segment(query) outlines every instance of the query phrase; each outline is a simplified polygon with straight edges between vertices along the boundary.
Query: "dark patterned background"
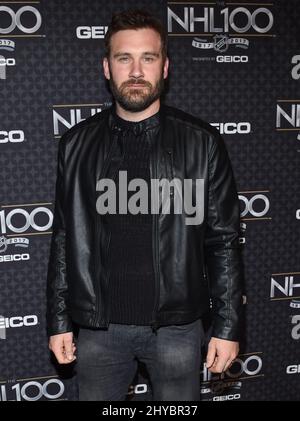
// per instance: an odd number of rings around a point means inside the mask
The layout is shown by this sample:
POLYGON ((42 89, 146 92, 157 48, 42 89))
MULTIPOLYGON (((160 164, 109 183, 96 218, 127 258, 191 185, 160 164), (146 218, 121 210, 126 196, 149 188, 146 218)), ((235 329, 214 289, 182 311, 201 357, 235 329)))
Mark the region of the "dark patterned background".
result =
MULTIPOLYGON (((222 380, 218 377, 208 380, 204 369, 202 400, 298 400, 300 389, 299 375, 300 299, 299 226, 299 201, 300 120, 300 71, 296 68, 300 60, 300 5, 298 0, 277 1, 169 2, 158 0, 152 2, 150 9, 162 19, 169 30, 170 76, 166 102, 213 123, 222 123, 229 129, 237 128, 237 133, 223 133, 233 165, 243 210, 245 201, 261 194, 263 199, 253 200, 253 211, 248 212, 240 219, 245 233, 244 257, 246 277, 245 291, 247 296, 245 337, 239 358, 222 380), (250 42, 247 49, 230 44, 226 49, 226 40, 239 37, 250 42), (271 16, 275 21, 265 34, 253 28, 254 16, 258 27, 265 28, 271 16), (216 57, 241 57, 248 62, 218 62, 216 57), (190 28, 192 11, 195 17, 207 16, 207 27, 199 21, 190 28), (192 47, 194 37, 199 42, 213 44, 215 48, 205 49, 192 47), (286 113, 276 128, 276 115, 281 108, 286 113), (227 29, 223 27, 226 13, 233 18, 227 29), (263 211, 266 201, 271 205, 265 214, 257 217, 256 212, 263 211), (248 23, 249 28, 244 32, 238 31, 248 23), (218 52, 217 40, 224 43, 218 52), (273 277, 274 297, 270 296, 273 277), (183 24, 185 10, 187 19, 183 29, 183 24)), ((29 2, 0 2, 0 172, 1 176, 0 243, 0 400, 77 400, 76 377, 71 369, 59 369, 50 359, 45 331, 45 283, 51 233, 51 214, 53 210, 57 147, 61 134, 68 129, 68 124, 58 123, 58 133, 54 129, 54 116, 61 116, 71 125, 79 121, 71 119, 72 114, 86 118, 92 112, 101 110, 110 100, 102 74, 103 38, 78 39, 75 28, 82 26, 97 27, 98 34, 108 25, 112 12, 138 6, 150 8, 147 1, 60 0, 42 0, 29 2), (35 13, 41 16, 41 26, 31 34, 27 31, 37 23, 35 13), (18 26, 5 31, 17 18, 18 26)), ((147 400, 150 396, 141 392, 134 399, 147 400)), ((137 384, 148 383, 143 377, 138 377, 137 384)))

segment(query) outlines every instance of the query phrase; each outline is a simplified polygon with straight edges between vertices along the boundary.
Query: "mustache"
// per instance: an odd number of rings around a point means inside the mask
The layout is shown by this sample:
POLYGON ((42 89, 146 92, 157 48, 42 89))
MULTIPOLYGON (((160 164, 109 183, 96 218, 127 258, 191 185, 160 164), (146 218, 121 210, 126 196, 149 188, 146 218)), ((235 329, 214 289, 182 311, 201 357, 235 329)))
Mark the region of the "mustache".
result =
POLYGON ((152 87, 151 83, 146 81, 142 79, 130 79, 127 81, 122 83, 121 87, 124 88, 132 84, 141 85, 149 87, 152 87))

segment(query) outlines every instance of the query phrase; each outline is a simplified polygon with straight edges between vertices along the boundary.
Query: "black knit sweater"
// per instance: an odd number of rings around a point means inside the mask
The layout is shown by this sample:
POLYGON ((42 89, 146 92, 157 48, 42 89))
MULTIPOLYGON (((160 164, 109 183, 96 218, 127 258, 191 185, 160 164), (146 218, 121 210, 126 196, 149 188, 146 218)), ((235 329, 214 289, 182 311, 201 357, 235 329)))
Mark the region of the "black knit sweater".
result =
MULTIPOLYGON (((116 184, 117 214, 107 214, 105 218, 111 232, 111 238, 108 257, 109 273, 109 293, 110 323, 144 325, 150 325, 154 306, 155 292, 155 285, 153 265, 152 242, 152 216, 150 210, 150 173, 149 158, 154 136, 157 136, 158 128, 158 114, 138 123, 128 122, 114 114, 114 118, 121 130, 119 135, 121 140, 124 154, 118 169, 112 176, 116 184), (119 171, 127 171, 127 184, 134 178, 140 178, 146 180, 148 187, 148 214, 118 213, 118 197, 119 189, 118 185, 119 171), (149 121, 154 123, 154 127, 150 128, 150 135, 145 136, 145 130, 149 130, 149 121)), ((127 205, 130 198, 135 192, 128 192, 127 205)))

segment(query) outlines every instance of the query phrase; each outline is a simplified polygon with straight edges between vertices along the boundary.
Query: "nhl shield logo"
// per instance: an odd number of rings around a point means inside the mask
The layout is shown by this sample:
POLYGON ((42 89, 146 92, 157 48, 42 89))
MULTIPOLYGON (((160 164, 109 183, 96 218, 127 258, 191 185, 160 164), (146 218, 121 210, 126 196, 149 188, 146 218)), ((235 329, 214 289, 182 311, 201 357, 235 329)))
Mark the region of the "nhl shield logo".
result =
POLYGON ((228 47, 228 36, 226 35, 218 35, 218 34, 214 36, 214 49, 219 52, 223 52, 227 51, 228 47))

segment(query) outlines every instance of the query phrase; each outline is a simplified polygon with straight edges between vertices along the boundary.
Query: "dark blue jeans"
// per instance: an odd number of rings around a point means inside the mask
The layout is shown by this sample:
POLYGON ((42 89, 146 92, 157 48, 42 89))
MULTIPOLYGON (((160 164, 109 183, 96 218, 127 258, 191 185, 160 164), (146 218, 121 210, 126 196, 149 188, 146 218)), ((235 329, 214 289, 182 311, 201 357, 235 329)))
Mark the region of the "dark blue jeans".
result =
POLYGON ((108 329, 80 329, 77 344, 77 369, 79 388, 79 399, 83 401, 121 401, 125 400, 128 389, 136 373, 138 361, 145 364, 148 372, 154 401, 200 401, 200 379, 201 347, 204 338, 203 323, 199 319, 191 323, 183 325, 173 325, 159 328, 157 332, 153 332, 151 326, 145 326, 114 324, 110 324, 108 329))

